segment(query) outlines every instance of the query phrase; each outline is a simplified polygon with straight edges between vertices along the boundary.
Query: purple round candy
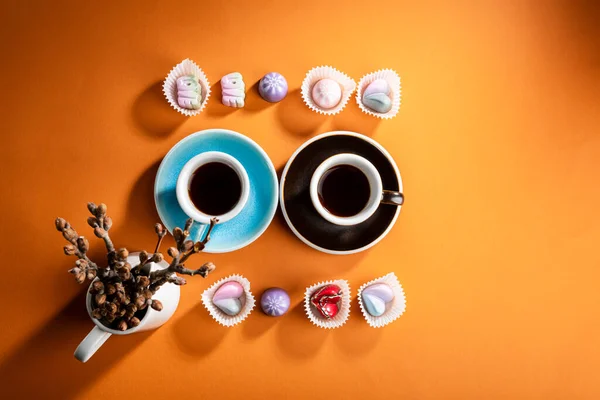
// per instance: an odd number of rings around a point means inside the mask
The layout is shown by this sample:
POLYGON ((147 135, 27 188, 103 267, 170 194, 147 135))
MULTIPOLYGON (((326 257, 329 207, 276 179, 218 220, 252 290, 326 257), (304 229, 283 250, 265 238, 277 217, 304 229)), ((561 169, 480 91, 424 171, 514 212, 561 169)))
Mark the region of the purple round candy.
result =
POLYGON ((261 79, 259 83, 259 92, 262 98, 267 101, 273 103, 281 101, 287 95, 288 89, 288 85, 286 79, 280 74, 276 72, 270 72, 261 79))
POLYGON ((273 317, 281 316, 287 312, 290 306, 290 298, 286 291, 280 288, 269 288, 262 294, 261 299, 261 307, 264 313, 270 316, 275 316, 273 317))

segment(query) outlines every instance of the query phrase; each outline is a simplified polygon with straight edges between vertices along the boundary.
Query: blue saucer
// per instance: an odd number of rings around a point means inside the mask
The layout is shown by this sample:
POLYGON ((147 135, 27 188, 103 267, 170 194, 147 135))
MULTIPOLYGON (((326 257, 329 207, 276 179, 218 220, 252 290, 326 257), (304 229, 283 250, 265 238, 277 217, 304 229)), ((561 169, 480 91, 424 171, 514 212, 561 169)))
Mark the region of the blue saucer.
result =
MULTIPOLYGON (((155 201, 158 213, 163 223, 171 233, 176 226, 182 227, 188 217, 179 206, 175 191, 178 175, 185 164, 196 155, 209 151, 220 151, 235 157, 246 169, 250 182, 250 194, 244 209, 233 219, 215 227, 205 251, 211 253, 221 253, 233 251, 245 247, 254 241, 267 229, 275 214, 278 202, 278 184, 275 168, 265 151, 251 139, 239 133, 223 129, 210 129, 194 133, 181 140, 165 156, 157 172, 154 191, 155 201)), ((195 223, 190 232, 191 239, 199 240, 207 226, 195 223)))

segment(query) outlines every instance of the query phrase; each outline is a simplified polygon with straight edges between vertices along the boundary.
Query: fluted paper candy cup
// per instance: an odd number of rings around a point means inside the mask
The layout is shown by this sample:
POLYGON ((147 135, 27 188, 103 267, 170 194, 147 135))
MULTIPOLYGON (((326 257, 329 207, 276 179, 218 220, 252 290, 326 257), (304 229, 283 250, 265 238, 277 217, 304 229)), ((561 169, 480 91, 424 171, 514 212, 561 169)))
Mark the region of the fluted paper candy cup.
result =
POLYGON ((306 288, 304 305, 305 311, 308 317, 312 323, 321 328, 328 329, 332 329, 340 327, 345 324, 349 317, 350 311, 350 286, 347 280, 330 280, 332 281, 321 282, 306 288), (314 293, 322 287, 331 284, 339 286, 342 292, 342 298, 340 304, 339 312, 333 318, 329 319, 323 318, 311 303, 311 298, 314 293))
POLYGON ((356 94, 356 100, 361 110, 365 113, 383 119, 390 119, 396 116, 401 106, 401 80, 398 74, 394 71, 390 69, 384 69, 366 75, 361 78, 359 82, 356 94), (390 97, 392 103, 391 108, 387 113, 379 113, 372 110, 363 104, 363 95, 368 86, 377 79, 382 79, 387 82, 391 90, 390 97))
POLYGON ((399 318, 405 311, 406 307, 406 300, 404 291, 398 279, 394 273, 389 273, 389 274, 366 283, 361 286, 358 291, 358 300, 361 311, 368 324, 372 327, 377 328, 385 326, 399 318), (368 286, 380 283, 388 285, 392 290, 394 297, 392 301, 386 304, 385 312, 380 316, 372 316, 367 310, 362 297, 363 292, 368 286))
POLYGON ((301 86, 301 91, 303 100, 308 107, 315 112, 327 115, 336 115, 344 109, 356 87, 356 82, 347 75, 332 67, 328 66, 320 66, 312 69, 308 72, 301 86), (312 90, 315 84, 322 79, 332 79, 341 85, 341 100, 337 105, 329 109, 325 109, 316 104, 312 97, 312 90))
POLYGON ((202 301, 205 307, 213 318, 220 324, 227 327, 233 326, 241 322, 246 319, 253 309, 255 305, 255 300, 250 290, 250 282, 244 277, 240 275, 231 275, 216 282, 202 293, 202 301), (228 282, 237 282, 242 286, 244 291, 243 304, 239 313, 235 315, 229 315, 222 311, 215 305, 214 305, 212 300, 216 292, 221 286, 228 282))
POLYGON ((189 59, 185 59, 173 68, 165 79, 163 86, 163 92, 167 100, 172 107, 180 113, 187 116, 194 116, 202 112, 206 105, 210 96, 210 85, 205 73, 201 70, 199 66, 189 59), (197 78, 201 87, 201 104, 199 109, 187 109, 180 106, 177 100, 177 79, 187 75, 192 75, 197 78))

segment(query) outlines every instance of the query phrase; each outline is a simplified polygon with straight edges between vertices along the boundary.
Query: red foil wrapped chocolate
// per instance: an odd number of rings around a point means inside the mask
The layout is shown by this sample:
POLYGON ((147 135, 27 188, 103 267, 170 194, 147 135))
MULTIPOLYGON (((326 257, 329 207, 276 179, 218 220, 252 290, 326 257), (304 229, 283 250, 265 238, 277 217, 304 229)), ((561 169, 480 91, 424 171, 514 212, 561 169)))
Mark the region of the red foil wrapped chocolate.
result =
POLYGON ((324 318, 329 319, 333 318, 338 314, 340 305, 342 298, 342 291, 340 287, 334 284, 330 284, 322 287, 316 291, 311 297, 311 303, 319 312, 324 318))

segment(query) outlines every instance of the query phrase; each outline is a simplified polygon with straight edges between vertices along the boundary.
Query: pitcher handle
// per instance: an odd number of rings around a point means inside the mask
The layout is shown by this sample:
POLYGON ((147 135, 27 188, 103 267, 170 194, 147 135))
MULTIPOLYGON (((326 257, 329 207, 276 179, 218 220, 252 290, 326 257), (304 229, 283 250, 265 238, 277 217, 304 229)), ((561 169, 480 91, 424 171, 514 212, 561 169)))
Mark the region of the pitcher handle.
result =
POLYGON ((96 325, 83 340, 79 345, 75 351, 74 355, 76 359, 84 363, 88 361, 95 353, 108 339, 112 334, 101 329, 96 325))

